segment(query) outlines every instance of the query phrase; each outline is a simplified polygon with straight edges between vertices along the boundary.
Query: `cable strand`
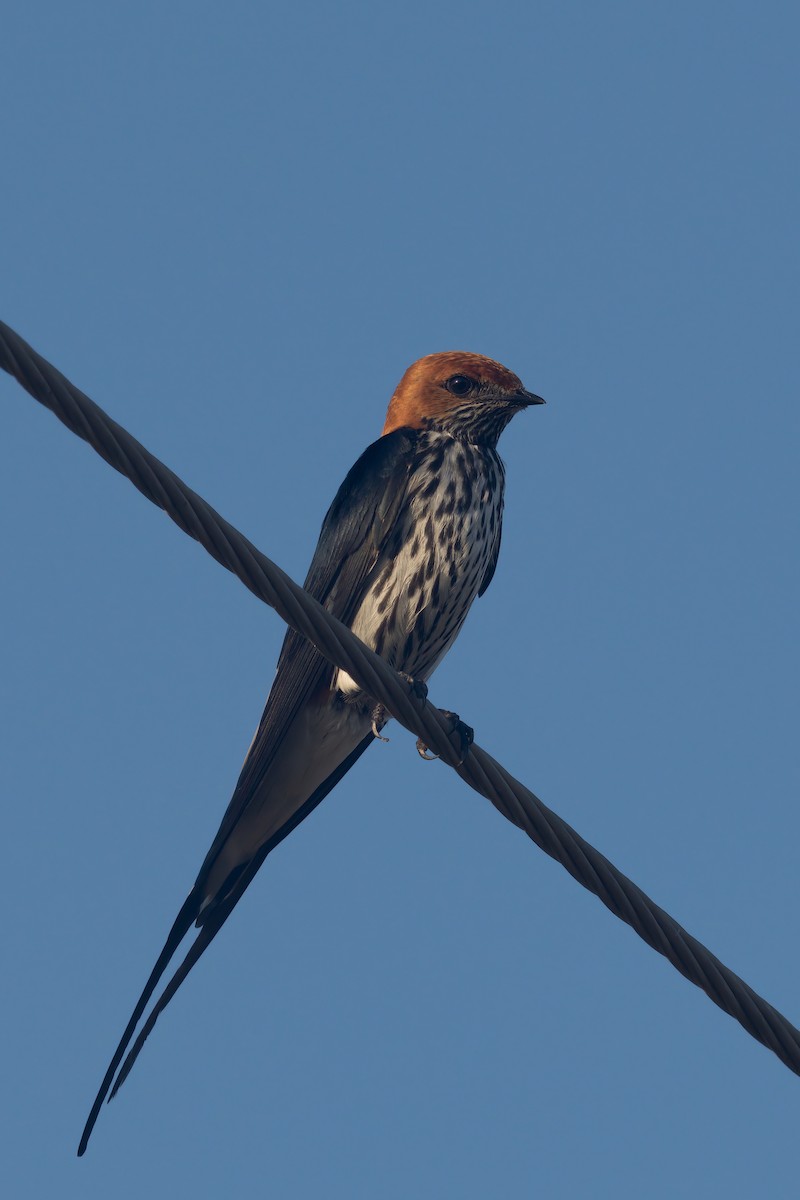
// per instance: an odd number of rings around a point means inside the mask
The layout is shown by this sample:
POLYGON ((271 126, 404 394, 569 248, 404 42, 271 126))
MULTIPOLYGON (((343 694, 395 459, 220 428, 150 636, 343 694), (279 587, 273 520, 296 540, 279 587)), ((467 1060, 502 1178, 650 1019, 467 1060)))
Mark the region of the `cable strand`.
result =
POLYGON ((449 722, 433 705, 414 694, 410 684, 329 613, 152 454, 5 324, 0 321, 0 366, 157 506, 257 596, 314 645, 333 664, 343 670, 477 791, 634 931, 757 1040, 774 1052, 789 1069, 800 1075, 800 1031, 686 931, 638 887, 477 744, 472 745, 463 762, 449 722))

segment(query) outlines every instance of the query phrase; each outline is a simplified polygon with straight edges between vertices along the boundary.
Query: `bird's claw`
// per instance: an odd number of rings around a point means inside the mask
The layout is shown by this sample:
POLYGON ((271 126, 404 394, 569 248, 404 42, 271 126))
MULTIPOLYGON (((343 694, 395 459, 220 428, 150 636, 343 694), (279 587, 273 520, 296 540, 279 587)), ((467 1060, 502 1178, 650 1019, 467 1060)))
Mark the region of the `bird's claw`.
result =
MULTIPOLYGON (((383 742, 389 742, 389 738, 382 735, 381 731, 389 719, 390 715, 383 704, 377 703, 373 709, 371 716, 371 730, 374 736, 383 742)), ((427 698, 428 690, 426 683, 403 672, 397 672, 411 688, 415 696, 423 701, 427 698)))
POLYGON ((371 730, 375 738, 387 744, 390 739, 382 735, 381 730, 389 719, 389 715, 382 704, 376 704, 372 712, 371 721, 371 730))
POLYGON ((427 685, 423 680, 415 678, 403 672, 399 672, 402 678, 408 683, 416 697, 423 700, 427 699, 428 693, 428 689, 427 685))
MULTIPOLYGON (((450 735, 457 734, 460 742, 460 757, 458 766, 462 764, 474 740, 474 730, 459 718, 459 715, 448 710, 439 710, 442 716, 449 720, 451 724, 450 735)), ((418 738, 416 745, 419 755, 426 761, 435 761, 440 755, 428 753, 429 748, 422 738, 418 738)))

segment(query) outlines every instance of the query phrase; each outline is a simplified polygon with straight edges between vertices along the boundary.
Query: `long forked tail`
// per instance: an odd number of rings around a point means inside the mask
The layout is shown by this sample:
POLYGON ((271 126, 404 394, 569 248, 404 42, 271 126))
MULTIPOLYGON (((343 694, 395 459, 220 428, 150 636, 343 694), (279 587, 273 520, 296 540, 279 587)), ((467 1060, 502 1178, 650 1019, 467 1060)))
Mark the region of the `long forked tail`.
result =
POLYGON ((182 962, 162 992, 123 1062, 108 1098, 110 1102, 124 1083, 159 1016, 169 1003, 189 973, 223 925, 259 869, 272 846, 268 843, 251 859, 231 890, 222 900, 213 907, 182 962))
POLYGON ((280 829, 254 855, 227 894, 204 910, 200 930, 182 962, 160 996, 126 1057, 126 1052, 149 1001, 181 942, 198 916, 202 903, 202 872, 176 918, 163 948, 128 1023, 102 1082, 83 1131, 78 1150, 78 1157, 83 1155, 105 1099, 112 1099, 127 1077, 158 1018, 200 957, 222 927, 270 852, 304 820, 349 770, 375 738, 370 731, 360 743, 280 829))
POLYGON ((238 878, 233 888, 218 904, 214 905, 182 962, 159 997, 129 1052, 124 1056, 149 1000, 181 941, 196 918, 198 910, 197 885, 192 890, 174 923, 164 947, 141 995, 108 1068, 87 1120, 78 1149, 78 1157, 84 1154, 101 1108, 107 1096, 110 1103, 126 1079, 158 1018, 187 976, 224 924, 275 843, 273 839, 263 845, 238 878), (121 1063, 119 1074, 114 1078, 121 1063))
POLYGON ((83 1155, 100 1110, 130 1041, 150 999, 163 974, 196 917, 199 903, 196 884, 182 906, 174 922, 161 952, 141 994, 110 1063, 102 1082, 85 1125, 78 1150, 78 1157, 83 1155))
POLYGON ((85 1125, 77 1152, 79 1157, 83 1155, 105 1099, 112 1100, 127 1077, 157 1019, 201 956, 224 924, 275 843, 274 838, 261 847, 247 865, 228 894, 214 905, 182 962, 161 994, 130 1050, 124 1057, 138 1024, 155 989, 181 942, 197 917, 200 904, 198 883, 194 886, 174 922, 164 946, 133 1012, 107 1070, 85 1125), (122 1066, 114 1079, 121 1062, 122 1066))
MULTIPOLYGON (((210 908, 204 909, 200 931, 188 951, 185 958, 172 977, 157 1001, 124 1060, 108 1097, 110 1102, 125 1081, 157 1020, 200 957, 219 931, 255 876, 269 853, 305 819, 352 766, 375 738, 370 731, 355 749, 281 828, 273 837, 263 844, 247 864, 229 891, 210 908)), ((136 1024, 141 1016, 158 979, 151 976, 144 1001, 140 999, 135 1015, 137 1020, 131 1020, 106 1077, 96 1104, 99 1111, 109 1081, 121 1060, 136 1024)), ((91 1114, 80 1146, 84 1148, 91 1133, 91 1114)), ((163 972, 177 945, 176 942, 158 974, 163 972)), ((166 945, 159 962, 160 964, 167 949, 166 945)), ((179 915, 172 930, 178 927, 179 915)), ((197 891, 197 883, 192 895, 197 891)))

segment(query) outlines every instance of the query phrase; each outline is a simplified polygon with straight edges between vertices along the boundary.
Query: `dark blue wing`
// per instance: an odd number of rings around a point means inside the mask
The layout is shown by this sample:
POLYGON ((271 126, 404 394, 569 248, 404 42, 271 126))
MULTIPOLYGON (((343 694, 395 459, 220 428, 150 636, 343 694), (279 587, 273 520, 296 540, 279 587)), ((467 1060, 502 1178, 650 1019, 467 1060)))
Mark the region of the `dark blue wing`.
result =
MULTIPOLYGON (((412 430, 397 430, 370 445, 350 470, 325 517, 317 547, 303 587, 341 621, 349 624, 362 597, 364 581, 377 560, 394 523, 405 494, 417 442, 412 430)), ((285 637, 273 686, 228 808, 199 875, 198 885, 208 872, 220 848, 260 784, 298 711, 335 670, 304 637, 289 629, 285 637)))
MULTIPOLYGON (((127 1076, 157 1018, 229 916, 269 852, 309 814, 345 774, 373 739, 371 732, 306 802, 254 855, 241 874, 203 914, 202 925, 187 954, 150 1013, 126 1058, 125 1054, 156 987, 192 924, 198 919, 203 900, 203 885, 220 849, 250 801, 299 709, 332 675, 334 668, 303 638, 290 629, 285 638, 273 687, 226 813, 195 884, 179 912, 110 1063, 87 1120, 77 1153, 83 1154, 102 1105, 109 1091, 112 1097, 127 1076)), ((389 535, 404 497, 416 449, 416 435, 411 430, 397 430, 373 443, 351 469, 328 512, 305 584, 306 589, 346 624, 351 619, 361 595, 362 585, 389 535)))

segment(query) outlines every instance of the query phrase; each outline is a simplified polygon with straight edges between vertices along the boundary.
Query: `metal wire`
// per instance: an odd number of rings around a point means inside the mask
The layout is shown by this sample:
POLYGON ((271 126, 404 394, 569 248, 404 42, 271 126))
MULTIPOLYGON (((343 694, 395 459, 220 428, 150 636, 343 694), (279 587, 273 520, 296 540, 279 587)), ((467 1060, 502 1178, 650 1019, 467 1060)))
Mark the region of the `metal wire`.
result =
POLYGON ((521 830, 651 946, 796 1073, 800 1075, 800 1031, 686 931, 638 887, 478 745, 473 744, 461 763, 461 742, 445 715, 415 693, 408 683, 283 572, 183 482, 7 326, 0 321, 0 366, 135 486, 296 630, 309 639, 327 659, 344 670, 371 696, 454 769, 467 784, 494 804, 498 811, 521 830))

